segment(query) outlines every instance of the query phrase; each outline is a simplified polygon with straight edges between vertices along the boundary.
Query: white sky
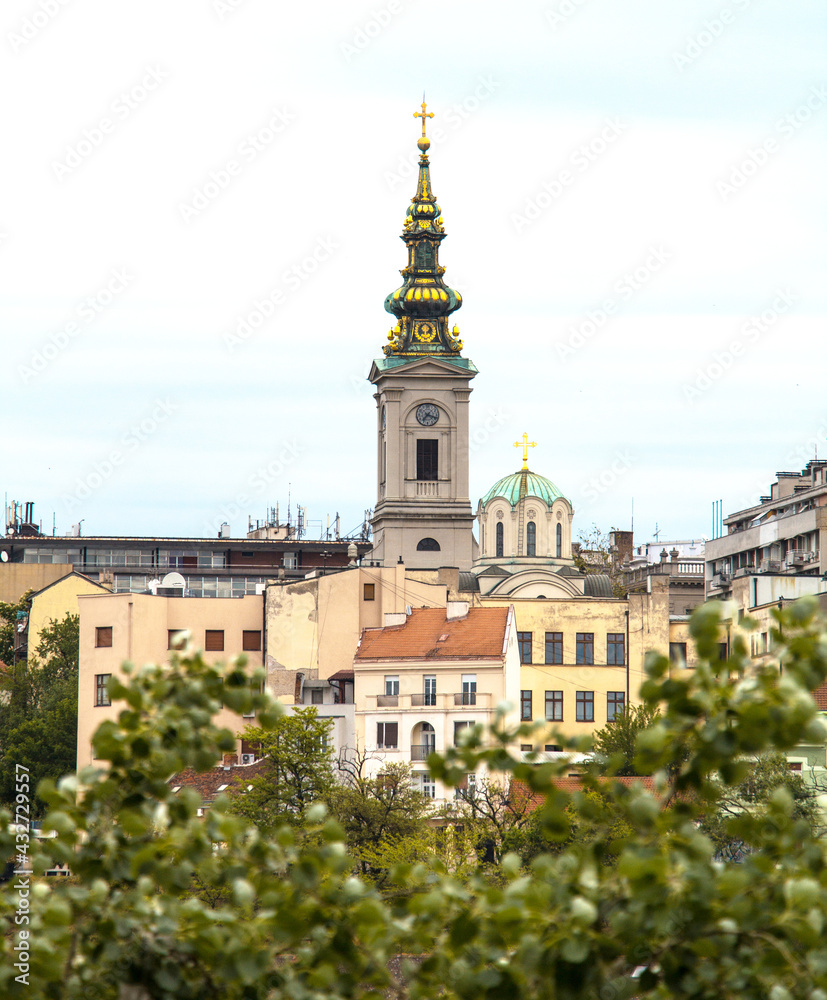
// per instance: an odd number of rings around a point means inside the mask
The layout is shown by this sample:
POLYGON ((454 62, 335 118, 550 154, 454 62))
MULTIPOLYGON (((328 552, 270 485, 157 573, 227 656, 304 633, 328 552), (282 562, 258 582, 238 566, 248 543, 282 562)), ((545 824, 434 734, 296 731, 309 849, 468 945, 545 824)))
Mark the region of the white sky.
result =
POLYGON ((577 530, 627 528, 634 497, 636 540, 708 535, 714 498, 728 511, 756 502, 777 469, 801 469, 816 447, 827 457, 825 378, 825 124, 827 120, 827 9, 820 0, 570 0, 438 3, 427 0, 290 4, 252 0, 5 0, 0 20, 4 201, 0 210, 0 319, 4 336, 0 485, 12 500, 34 500, 45 531, 62 534, 83 517, 83 534, 212 535, 226 518, 237 535, 276 502, 306 505, 311 526, 340 511, 344 531, 355 528, 375 501, 375 411, 367 375, 393 321, 382 306, 406 260, 400 225, 414 188, 418 108, 424 86, 433 112, 432 178, 449 234, 440 252, 447 282, 465 298, 456 318, 469 356, 479 369, 472 398, 471 503, 521 462, 512 444, 525 430, 538 444, 529 462, 573 500, 577 530), (248 339, 227 339, 261 299, 280 290, 281 300, 248 339))

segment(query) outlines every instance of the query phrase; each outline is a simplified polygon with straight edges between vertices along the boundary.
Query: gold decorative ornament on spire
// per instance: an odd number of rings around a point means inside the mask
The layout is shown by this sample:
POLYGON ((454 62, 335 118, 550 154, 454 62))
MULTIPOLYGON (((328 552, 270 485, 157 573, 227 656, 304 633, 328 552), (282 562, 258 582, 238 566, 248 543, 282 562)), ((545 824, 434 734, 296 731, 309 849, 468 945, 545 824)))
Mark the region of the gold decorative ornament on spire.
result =
POLYGON ((421 110, 412 115, 422 121, 422 134, 417 143, 420 152, 417 188, 407 212, 401 237, 408 249, 408 264, 401 272, 405 283, 385 298, 385 309, 397 318, 397 322, 388 335, 388 342, 383 349, 386 355, 409 357, 431 354, 459 356, 463 346, 456 325, 451 331, 447 318, 462 305, 462 296, 446 285, 442 277, 445 270, 438 262, 439 245, 445 237, 440 208, 431 189, 428 150, 431 145, 426 133, 427 119, 435 117, 434 112, 428 112, 424 94, 421 110))
POLYGON ((426 132, 426 119, 435 117, 434 112, 426 113, 425 96, 423 92, 423 101, 421 105, 421 111, 412 113, 414 117, 418 117, 422 119, 422 135, 420 139, 417 143, 418 147, 424 154, 430 146, 430 141, 427 137, 426 132))
POLYGON ((514 442, 514 448, 522 448, 523 452, 523 463, 522 470, 528 470, 527 458, 528 456, 528 448, 537 446, 536 442, 529 442, 527 433, 524 432, 522 441, 514 442))

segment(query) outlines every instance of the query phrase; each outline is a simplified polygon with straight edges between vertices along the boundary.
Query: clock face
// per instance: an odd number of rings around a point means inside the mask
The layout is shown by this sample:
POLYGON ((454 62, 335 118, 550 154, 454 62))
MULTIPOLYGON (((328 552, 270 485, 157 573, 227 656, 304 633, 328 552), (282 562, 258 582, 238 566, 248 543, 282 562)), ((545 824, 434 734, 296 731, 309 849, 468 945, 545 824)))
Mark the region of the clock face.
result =
POLYGON ((419 423, 424 426, 432 426, 439 420, 439 410, 435 405, 428 403, 420 405, 416 411, 416 417, 419 423))

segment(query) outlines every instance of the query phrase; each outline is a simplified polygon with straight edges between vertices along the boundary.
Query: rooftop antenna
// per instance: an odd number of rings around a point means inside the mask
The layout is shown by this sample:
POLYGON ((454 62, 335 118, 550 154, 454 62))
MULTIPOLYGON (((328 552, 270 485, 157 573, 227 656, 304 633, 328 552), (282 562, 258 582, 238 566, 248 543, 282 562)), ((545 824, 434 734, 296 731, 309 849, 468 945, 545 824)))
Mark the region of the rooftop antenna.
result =
POLYGON ((634 499, 632 496, 631 503, 631 530, 632 536, 634 533, 634 499))
POLYGON ((659 532, 660 534, 659 528, 657 522, 656 523, 656 527, 653 536, 656 542, 660 541, 659 540, 659 532))

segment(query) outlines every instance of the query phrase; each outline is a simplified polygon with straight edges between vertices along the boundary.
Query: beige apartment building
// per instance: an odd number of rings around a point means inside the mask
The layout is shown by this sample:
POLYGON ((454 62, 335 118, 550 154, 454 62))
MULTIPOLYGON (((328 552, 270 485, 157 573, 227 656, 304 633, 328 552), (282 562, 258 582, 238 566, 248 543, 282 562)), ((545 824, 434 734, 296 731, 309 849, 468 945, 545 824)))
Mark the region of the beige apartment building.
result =
MULTIPOLYGON (((92 763, 91 737, 103 719, 115 719, 124 706, 111 703, 107 687, 110 676, 123 677, 122 664, 126 661, 138 665, 169 662, 175 635, 188 630, 194 646, 203 649, 207 662, 225 661, 242 652, 246 655, 251 670, 263 664, 264 596, 247 596, 239 598, 197 598, 156 596, 151 594, 88 594, 78 596, 80 615, 80 637, 77 769, 92 763)), ((239 734, 251 720, 224 709, 216 717, 217 723, 239 734)), ((241 761, 252 752, 239 737, 237 748, 241 761)))
POLYGON ((819 592, 825 588, 821 580, 827 568, 827 460, 813 460, 800 472, 778 472, 768 494, 761 497, 758 504, 722 518, 727 533, 706 542, 706 598, 728 599, 734 595, 735 585, 739 579, 774 578, 773 585, 755 584, 751 599, 754 605, 762 604, 772 590, 775 599, 819 592))
POLYGON ((386 615, 384 627, 364 629, 353 662, 357 745, 367 753, 367 773, 374 775, 391 761, 412 765, 414 783, 427 796, 441 801, 454 795, 429 775, 426 762, 430 752, 441 752, 456 744, 464 730, 477 724, 487 727, 493 723, 497 706, 508 701, 512 707, 505 724, 516 725, 520 672, 513 608, 470 608, 466 602, 449 602, 446 609, 419 608, 386 615))

